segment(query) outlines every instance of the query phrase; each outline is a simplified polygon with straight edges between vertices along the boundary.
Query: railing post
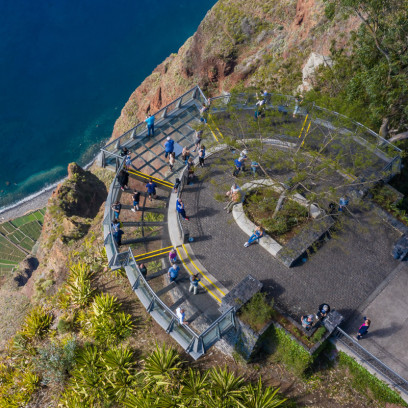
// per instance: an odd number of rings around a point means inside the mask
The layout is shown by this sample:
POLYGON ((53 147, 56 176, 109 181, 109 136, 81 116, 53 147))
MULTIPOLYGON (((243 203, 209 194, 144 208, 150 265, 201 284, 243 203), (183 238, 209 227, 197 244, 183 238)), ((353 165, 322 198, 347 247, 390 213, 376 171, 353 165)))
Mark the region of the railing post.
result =
POLYGON ((135 139, 136 138, 135 133, 136 135, 136 126, 132 131, 130 139, 135 139))
POLYGON ((173 317, 168 326, 166 330, 166 333, 170 333, 173 329, 174 324, 175 322, 175 318, 173 317))
POLYGON ((153 297, 149 305, 146 310, 150 313, 153 310, 154 306, 155 299, 153 297))
POLYGON ((163 113, 161 117, 162 119, 163 117, 163 119, 167 117, 167 108, 168 107, 164 108, 163 113))
POLYGON ((176 109, 180 109, 182 100, 182 98, 179 98, 179 99, 176 105, 176 109))

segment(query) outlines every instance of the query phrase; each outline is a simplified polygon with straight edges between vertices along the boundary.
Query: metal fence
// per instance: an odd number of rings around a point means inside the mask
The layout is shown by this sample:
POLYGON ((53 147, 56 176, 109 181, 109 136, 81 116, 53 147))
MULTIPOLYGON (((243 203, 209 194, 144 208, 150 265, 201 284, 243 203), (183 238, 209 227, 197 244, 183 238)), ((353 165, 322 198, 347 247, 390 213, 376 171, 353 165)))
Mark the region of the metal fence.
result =
POLYGON ((333 331, 333 336, 345 346, 360 358, 362 362, 366 364, 383 377, 396 389, 408 397, 408 381, 402 377, 389 367, 382 362, 363 347, 354 339, 338 327, 333 331))
MULTIPOLYGON (((142 141, 147 135, 147 126, 145 122, 141 122, 117 138, 113 141, 101 148, 102 158, 102 166, 111 165, 121 158, 119 152, 124 147, 130 147, 137 143, 142 141)), ((155 113, 154 114, 156 120, 155 127, 158 131, 162 120, 172 115, 180 108, 194 100, 199 104, 203 105, 207 103, 207 100, 199 87, 197 85, 155 113)))
POLYGON ((235 318, 235 309, 231 308, 210 325, 203 333, 198 334, 190 327, 180 323, 177 316, 155 293, 141 273, 132 253, 129 248, 126 265, 124 266, 128 278, 133 290, 148 312, 160 326, 180 344, 184 349, 188 353, 195 359, 199 358, 203 354, 217 341, 232 328, 236 327, 235 318))
MULTIPOLYGON (((220 112, 226 111, 231 107, 236 109, 251 110, 257 110, 257 102, 261 99, 265 100, 264 106, 268 109, 283 114, 292 114, 298 105, 298 110, 297 115, 305 118, 315 124, 325 128, 334 131, 341 136, 352 138, 353 142, 368 150, 372 151, 384 164, 381 169, 384 174, 384 178, 390 177, 400 171, 401 167, 401 150, 365 126, 341 114, 318 106, 313 103, 303 102, 299 106, 296 101, 296 98, 288 95, 270 93, 266 96, 258 96, 254 93, 241 93, 227 95, 211 98, 210 113, 216 114, 220 112)), ((291 138, 292 141, 303 142, 299 137, 291 138)), ((285 135, 279 135, 275 135, 279 139, 285 139, 285 135)))

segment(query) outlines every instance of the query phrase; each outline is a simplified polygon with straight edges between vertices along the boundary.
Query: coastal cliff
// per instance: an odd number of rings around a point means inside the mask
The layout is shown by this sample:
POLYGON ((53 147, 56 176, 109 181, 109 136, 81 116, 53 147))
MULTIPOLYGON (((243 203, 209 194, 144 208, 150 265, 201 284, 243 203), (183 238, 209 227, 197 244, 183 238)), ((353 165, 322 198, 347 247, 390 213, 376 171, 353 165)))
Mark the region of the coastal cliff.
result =
POLYGON ((199 85, 208 96, 218 95, 241 85, 267 89, 274 92, 294 93, 303 80, 302 69, 308 61, 311 55, 328 56, 332 45, 338 49, 346 48, 350 37, 350 32, 360 25, 356 18, 333 17, 329 19, 326 15, 324 2, 320 0, 254 0, 249 2, 242 0, 220 0, 207 14, 194 35, 188 39, 176 54, 172 54, 152 72, 131 95, 115 124, 112 138, 116 138, 143 120, 149 111, 153 113, 173 100, 195 85, 199 85))

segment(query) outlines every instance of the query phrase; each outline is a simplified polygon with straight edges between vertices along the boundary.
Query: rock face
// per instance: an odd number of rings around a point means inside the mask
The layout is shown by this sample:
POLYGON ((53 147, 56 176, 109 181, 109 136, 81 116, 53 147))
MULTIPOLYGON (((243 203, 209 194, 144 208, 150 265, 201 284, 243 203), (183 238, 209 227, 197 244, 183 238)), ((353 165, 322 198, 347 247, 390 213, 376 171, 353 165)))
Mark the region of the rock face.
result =
POLYGON ((207 96, 215 96, 240 84, 277 92, 295 93, 302 80, 302 70, 311 55, 315 55, 313 68, 317 59, 327 60, 333 40, 338 48, 343 48, 347 45, 351 30, 356 28, 360 22, 353 18, 345 19, 336 16, 329 20, 324 13, 325 7, 323 0, 219 0, 207 14, 194 35, 186 41, 177 54, 172 54, 147 77, 131 96, 115 125, 112 137, 116 138, 143 120, 149 111, 153 113, 197 84, 203 89, 207 96))
POLYGON ((318 67, 322 65, 325 66, 332 66, 333 62, 331 58, 314 52, 312 52, 304 67, 302 71, 302 83, 298 89, 301 92, 308 91, 312 89, 313 81, 315 72, 318 67))

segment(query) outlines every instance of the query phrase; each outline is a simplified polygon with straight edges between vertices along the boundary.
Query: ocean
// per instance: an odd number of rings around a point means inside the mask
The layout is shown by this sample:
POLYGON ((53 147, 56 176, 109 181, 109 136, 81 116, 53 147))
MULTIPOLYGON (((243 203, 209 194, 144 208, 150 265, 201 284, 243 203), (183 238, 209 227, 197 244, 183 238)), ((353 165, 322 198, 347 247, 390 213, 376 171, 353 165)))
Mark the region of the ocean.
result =
POLYGON ((208 10, 215 4, 216 0, 36 0, 0 1, 0 211, 51 187, 66 175, 67 164, 75 160, 82 166, 91 161, 105 141, 110 137, 114 123, 130 95, 151 71, 170 54, 177 51, 187 38, 193 35, 208 10))

